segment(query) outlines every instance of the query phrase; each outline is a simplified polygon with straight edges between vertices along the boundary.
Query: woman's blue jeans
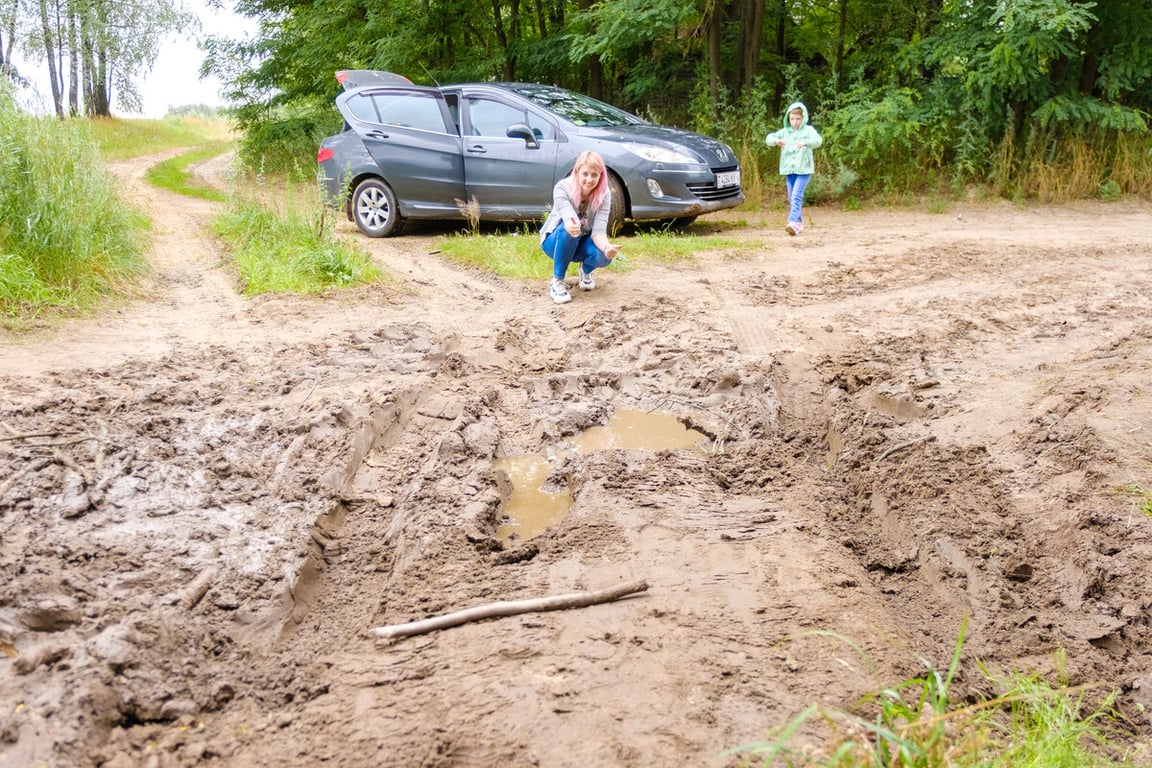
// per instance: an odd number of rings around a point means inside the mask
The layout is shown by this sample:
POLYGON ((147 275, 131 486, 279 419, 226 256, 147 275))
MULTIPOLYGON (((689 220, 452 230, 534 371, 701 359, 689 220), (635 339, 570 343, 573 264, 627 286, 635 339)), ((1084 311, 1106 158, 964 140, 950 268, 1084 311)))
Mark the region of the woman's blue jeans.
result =
POLYGON ((566 276, 569 266, 573 262, 581 263, 583 273, 590 274, 595 268, 607 266, 611 262, 594 243, 590 234, 582 234, 576 237, 569 235, 562 223, 545 237, 541 247, 544 253, 552 258, 554 264, 553 277, 561 281, 566 276))
POLYGON ((786 174, 787 191, 790 208, 788 220, 790 224, 802 222, 802 209, 805 190, 812 174, 786 174))

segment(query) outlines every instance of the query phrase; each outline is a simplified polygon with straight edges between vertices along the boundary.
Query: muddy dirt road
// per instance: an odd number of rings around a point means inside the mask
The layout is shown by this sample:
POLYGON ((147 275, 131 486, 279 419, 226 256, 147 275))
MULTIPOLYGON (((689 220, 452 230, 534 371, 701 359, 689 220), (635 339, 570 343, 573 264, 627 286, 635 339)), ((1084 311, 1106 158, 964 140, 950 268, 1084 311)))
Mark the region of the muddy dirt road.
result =
POLYGON ((947 213, 812 211, 804 235, 790 239, 778 211, 713 217, 705 223, 749 243, 746 253, 701 252, 695 264, 605 272, 596 290, 554 307, 541 284, 503 280, 453 267, 436 256, 436 231, 371 242, 344 225, 398 283, 320 298, 238 296, 207 226, 215 206, 151 189, 140 178, 152 158, 115 167, 155 223, 154 277, 145 298, 103 316, 0 342, 0 765, 9 766, 616 766, 733 766, 725 750, 757 740, 811 702, 848 707, 862 694, 922 671, 921 658, 943 670, 967 619, 960 692, 988 689, 979 667, 1033 670, 1119 690, 1124 744, 1146 751, 1152 734, 1152 635, 1149 624, 1152 520, 1130 488, 1152 490, 1152 207, 1134 202, 1047 207, 959 204, 947 213), (406 639, 378 640, 369 630, 487 603, 598 590, 643 578, 647 592, 598 606, 492 619, 406 639), (530 454, 547 462, 547 490, 571 494, 568 514, 538 537, 506 539, 499 531, 513 487, 497 460, 530 454), (695 447, 574 449, 580 435, 624 412, 670 414, 702 434, 695 447), (867 659, 824 632, 853 640, 867 659))

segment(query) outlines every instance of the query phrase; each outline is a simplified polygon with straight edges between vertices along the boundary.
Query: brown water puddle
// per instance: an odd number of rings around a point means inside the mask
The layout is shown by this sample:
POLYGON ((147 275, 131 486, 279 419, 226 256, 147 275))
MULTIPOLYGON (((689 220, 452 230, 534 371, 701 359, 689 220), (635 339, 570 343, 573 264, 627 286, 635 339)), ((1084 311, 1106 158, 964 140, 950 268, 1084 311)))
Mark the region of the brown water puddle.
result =
MULTIPOLYGON (((497 536, 505 540, 525 540, 543 533, 546 529, 559 523, 571 507, 573 500, 569 491, 548 492, 543 489, 550 467, 546 458, 533 454, 501 458, 494 461, 494 466, 508 473, 514 491, 503 509, 508 521, 497 529, 497 536)), ((652 412, 622 410, 613 415, 608 425, 593 427, 571 439, 579 455, 586 455, 600 450, 621 449, 657 451, 663 450, 700 449, 707 438, 701 433, 687 428, 672 415, 652 412)))

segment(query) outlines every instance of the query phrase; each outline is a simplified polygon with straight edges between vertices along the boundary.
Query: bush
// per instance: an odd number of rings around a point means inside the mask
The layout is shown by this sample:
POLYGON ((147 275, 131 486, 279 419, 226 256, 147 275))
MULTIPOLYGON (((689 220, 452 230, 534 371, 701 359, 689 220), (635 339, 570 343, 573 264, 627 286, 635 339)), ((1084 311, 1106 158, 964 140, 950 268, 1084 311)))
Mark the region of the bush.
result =
POLYGON ((105 295, 124 291, 145 268, 144 254, 147 249, 147 221, 121 198, 116 184, 102 164, 99 151, 84 120, 61 121, 54 118, 34 118, 19 111, 7 89, 0 82, 0 313, 9 323, 25 321, 49 309, 87 309, 105 295))

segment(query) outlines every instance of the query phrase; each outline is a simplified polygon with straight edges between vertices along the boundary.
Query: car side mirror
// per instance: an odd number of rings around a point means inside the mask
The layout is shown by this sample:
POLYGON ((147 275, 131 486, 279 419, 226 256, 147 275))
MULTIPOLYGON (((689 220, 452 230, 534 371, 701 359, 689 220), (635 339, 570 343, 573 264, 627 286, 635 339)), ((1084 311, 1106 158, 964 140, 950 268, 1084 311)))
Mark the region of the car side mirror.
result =
POLYGON ((508 127, 506 135, 510 138, 519 138, 524 140, 528 149, 539 149, 539 143, 536 136, 533 131, 527 124, 521 123, 517 123, 508 127))

